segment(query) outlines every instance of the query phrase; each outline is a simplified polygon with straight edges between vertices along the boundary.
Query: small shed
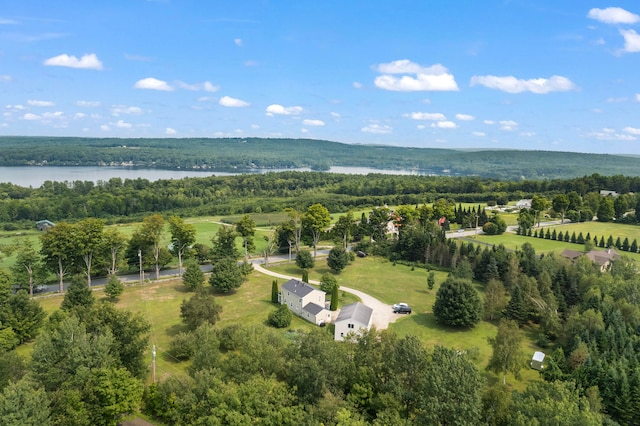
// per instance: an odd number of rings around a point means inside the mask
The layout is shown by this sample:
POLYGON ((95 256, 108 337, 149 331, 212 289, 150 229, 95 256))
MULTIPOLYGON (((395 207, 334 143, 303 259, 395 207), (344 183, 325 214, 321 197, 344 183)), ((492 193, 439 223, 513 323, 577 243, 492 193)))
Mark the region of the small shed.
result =
POLYGON ((542 371, 544 367, 543 363, 544 361, 545 356, 544 352, 536 351, 533 356, 530 364, 532 368, 537 370, 542 371))
POLYGON ((48 220, 41 220, 36 222, 36 227, 39 231, 43 231, 47 230, 51 228, 56 225, 54 223, 48 220))

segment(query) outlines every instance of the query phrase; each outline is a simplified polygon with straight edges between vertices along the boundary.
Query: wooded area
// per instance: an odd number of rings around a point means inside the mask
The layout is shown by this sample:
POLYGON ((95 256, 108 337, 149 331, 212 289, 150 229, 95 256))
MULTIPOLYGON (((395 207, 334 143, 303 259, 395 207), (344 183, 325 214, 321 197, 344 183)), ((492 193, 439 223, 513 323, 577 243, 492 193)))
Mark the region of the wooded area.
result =
POLYGON ((321 140, 299 139, 225 138, 188 138, 182 139, 168 138, 156 139, 148 138, 126 139, 104 138, 17 137, 0 137, 0 166, 131 166, 143 168, 192 169, 218 171, 248 171, 258 169, 291 169, 308 167, 314 170, 327 170, 332 166, 363 167, 382 169, 413 171, 431 175, 470 176, 515 180, 564 179, 595 173, 606 175, 622 174, 629 176, 640 175, 639 158, 631 156, 544 151, 489 150, 467 151, 461 150, 349 144, 321 140))

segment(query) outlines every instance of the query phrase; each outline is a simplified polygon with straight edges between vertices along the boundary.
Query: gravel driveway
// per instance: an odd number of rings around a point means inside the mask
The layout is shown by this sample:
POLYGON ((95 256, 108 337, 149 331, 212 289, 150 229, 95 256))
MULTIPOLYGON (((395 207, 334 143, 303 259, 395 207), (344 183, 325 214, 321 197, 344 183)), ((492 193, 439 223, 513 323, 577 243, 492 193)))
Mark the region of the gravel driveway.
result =
MULTIPOLYGON (((386 304, 375 298, 361 291, 342 286, 340 286, 340 290, 350 293, 360 298, 362 303, 373 309, 373 317, 372 324, 379 330, 388 328, 389 323, 395 322, 403 314, 397 314, 393 313, 391 305, 386 304)), ((264 274, 283 279, 300 279, 298 278, 278 273, 268 270, 257 264, 253 264, 254 269, 264 274)), ((332 312, 332 318, 334 321, 340 310, 332 312)), ((310 284, 319 285, 319 282, 310 279, 310 284)))

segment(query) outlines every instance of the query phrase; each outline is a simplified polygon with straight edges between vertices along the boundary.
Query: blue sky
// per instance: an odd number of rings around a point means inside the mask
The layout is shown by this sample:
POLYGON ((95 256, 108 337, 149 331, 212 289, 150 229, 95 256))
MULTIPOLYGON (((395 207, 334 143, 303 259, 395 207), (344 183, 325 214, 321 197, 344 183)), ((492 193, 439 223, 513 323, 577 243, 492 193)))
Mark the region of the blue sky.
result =
POLYGON ((4 0, 0 9, 0 135, 90 136, 95 137, 275 137, 324 139, 342 142, 442 148, 502 148, 640 154, 640 1, 603 2, 579 0, 492 1, 332 1, 246 1, 144 0, 76 1, 4 0))

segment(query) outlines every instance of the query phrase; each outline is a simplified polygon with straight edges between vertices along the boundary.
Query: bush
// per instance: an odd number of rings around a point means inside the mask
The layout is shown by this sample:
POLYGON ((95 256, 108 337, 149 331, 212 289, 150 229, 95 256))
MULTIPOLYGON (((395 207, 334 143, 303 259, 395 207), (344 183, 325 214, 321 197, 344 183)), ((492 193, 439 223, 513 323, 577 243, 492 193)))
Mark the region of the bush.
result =
POLYGON ((337 280, 334 276, 327 272, 322 275, 320 282, 320 290, 324 291, 327 294, 331 292, 334 286, 338 286, 338 284, 337 280))
POLYGON ((170 342, 169 353, 172 357, 178 360, 182 361, 190 359, 194 355, 196 345, 194 335, 191 333, 187 333, 181 332, 176 335, 174 339, 170 342))
POLYGON ((207 323, 212 325, 216 323, 219 319, 222 307, 216 303, 214 296, 205 293, 201 291, 196 293, 195 295, 188 300, 183 301, 181 308, 181 318, 190 330, 194 330, 203 324, 207 323))
POLYGON ((327 265, 334 271, 339 273, 346 267, 349 261, 346 251, 341 247, 335 247, 330 250, 327 260, 327 265))
POLYGON ((315 264, 315 260, 313 256, 309 250, 301 250, 296 254, 295 262, 298 267, 302 269, 312 269, 315 264))
POLYGON ((276 328, 284 328, 288 327, 291 323, 292 319, 292 314, 286 305, 281 305, 276 311, 272 311, 269 315, 268 320, 268 324, 276 328))

